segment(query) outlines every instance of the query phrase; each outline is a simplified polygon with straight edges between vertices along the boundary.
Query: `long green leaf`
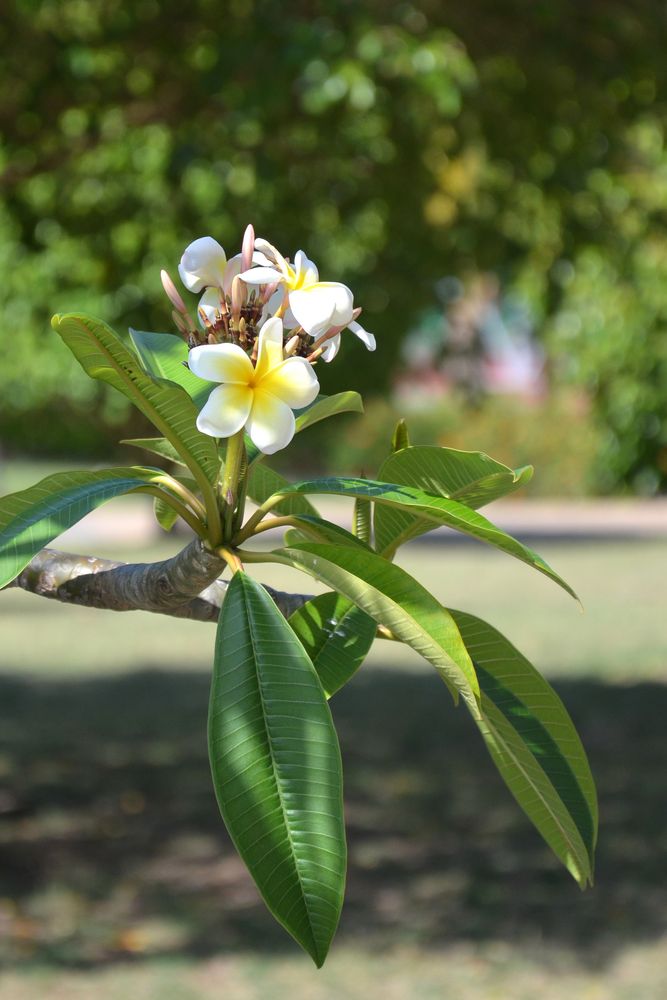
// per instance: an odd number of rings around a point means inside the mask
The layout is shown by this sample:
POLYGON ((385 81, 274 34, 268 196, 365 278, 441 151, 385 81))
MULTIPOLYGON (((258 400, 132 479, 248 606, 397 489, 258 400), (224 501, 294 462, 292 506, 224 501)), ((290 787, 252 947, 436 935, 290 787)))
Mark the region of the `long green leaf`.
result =
POLYGON ((216 483, 219 465, 216 446, 212 438, 200 433, 196 427, 197 410, 193 402, 181 387, 169 382, 157 380, 145 372, 134 355, 128 351, 111 328, 98 320, 76 313, 53 317, 53 326, 89 376, 110 384, 133 402, 176 449, 202 486, 216 483))
POLYGON ((526 563, 550 578, 576 599, 577 595, 563 579, 536 553, 493 524, 481 515, 458 501, 432 495, 414 487, 362 479, 334 477, 295 484, 279 491, 287 495, 326 494, 366 498, 377 504, 389 504, 412 512, 430 520, 433 525, 445 525, 488 543, 526 563))
POLYGON ((359 545, 346 545, 311 542, 303 542, 270 552, 270 560, 300 568, 356 604, 380 625, 386 626, 398 638, 413 648, 435 666, 454 694, 457 690, 467 702, 479 697, 479 687, 473 666, 454 619, 422 585, 402 569, 359 545))
POLYGON ((12 581, 41 549, 95 508, 115 497, 148 485, 160 474, 159 470, 138 468, 118 468, 99 471, 75 471, 51 475, 32 487, 0 499, 0 588, 12 581))
POLYGON ((208 725, 210 760, 217 799, 226 826, 270 910, 320 967, 323 963, 338 922, 344 891, 346 856, 342 790, 342 767, 337 737, 322 687, 303 647, 263 587, 239 571, 230 582, 218 623, 208 725))
POLYGON ((180 337, 169 334, 134 330, 130 328, 130 336, 139 357, 147 373, 155 377, 168 380, 181 386, 193 400, 198 411, 203 407, 215 385, 195 376, 187 366, 189 352, 187 345, 180 337))
MULTIPOLYGON (((389 456, 380 468, 378 480, 415 487, 433 495, 452 499, 475 509, 513 492, 530 480, 533 470, 531 466, 513 470, 497 462, 483 453, 428 446, 414 446, 405 448, 389 456)), ((415 517, 395 507, 377 506, 375 510, 376 549, 384 554, 390 554, 407 541, 433 528, 432 522, 425 518, 415 517)))
POLYGON ((598 820, 596 792, 586 755, 576 730, 560 698, 523 655, 494 628, 472 615, 451 610, 475 666, 482 694, 480 707, 469 706, 498 768, 513 795, 547 842, 582 887, 591 882, 598 820))
POLYGON ((307 602, 290 617, 289 623, 301 642, 316 670, 326 694, 329 698, 344 685, 358 670, 370 649, 376 634, 376 624, 369 616, 350 601, 336 593, 330 592, 315 597, 307 602))

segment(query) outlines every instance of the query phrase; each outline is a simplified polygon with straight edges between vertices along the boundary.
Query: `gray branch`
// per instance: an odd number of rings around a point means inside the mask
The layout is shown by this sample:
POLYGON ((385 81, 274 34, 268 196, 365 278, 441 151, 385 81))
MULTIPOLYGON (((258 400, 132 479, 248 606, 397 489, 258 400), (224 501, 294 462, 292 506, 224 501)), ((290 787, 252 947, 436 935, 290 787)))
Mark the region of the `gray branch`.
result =
MULTIPOLYGON (((141 610, 200 621, 216 622, 228 584, 220 578, 226 567, 226 563, 196 539, 173 558, 161 562, 145 564, 127 564, 90 556, 81 556, 46 548, 42 550, 9 586, 65 603, 117 611, 141 610)), ((309 595, 283 593, 266 587, 280 610, 287 617, 309 599, 309 595)))

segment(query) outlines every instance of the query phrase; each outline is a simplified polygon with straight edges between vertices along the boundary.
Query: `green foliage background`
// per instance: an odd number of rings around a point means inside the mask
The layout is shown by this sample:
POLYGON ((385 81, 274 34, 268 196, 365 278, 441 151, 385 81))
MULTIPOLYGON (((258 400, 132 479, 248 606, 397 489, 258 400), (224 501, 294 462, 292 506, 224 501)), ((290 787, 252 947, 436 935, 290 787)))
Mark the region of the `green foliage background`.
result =
MULTIPOLYGON (((174 271, 182 249, 193 237, 211 233, 231 250, 248 222, 291 254, 303 242, 326 277, 350 282, 382 347, 371 359, 351 337, 346 349, 355 371, 355 389, 378 390, 388 383, 402 337, 421 310, 434 302, 434 282, 443 275, 492 270, 529 300, 550 353, 554 378, 592 391, 599 438, 595 477, 598 490, 629 486, 650 493, 667 484, 667 231, 667 173, 664 39, 667 15, 658 0, 591 0, 583 6, 569 0, 471 0, 467 3, 296 0, 287 7, 265 0, 175 2, 171 0, 9 0, 0 23, 0 175, 3 197, 0 213, 0 429, 6 444, 93 452, 115 435, 113 426, 127 411, 76 370, 47 323, 52 312, 74 309, 97 314, 118 328, 171 329, 158 275, 162 265, 174 271)), ((348 387, 350 367, 339 363, 325 371, 325 391, 348 387)))

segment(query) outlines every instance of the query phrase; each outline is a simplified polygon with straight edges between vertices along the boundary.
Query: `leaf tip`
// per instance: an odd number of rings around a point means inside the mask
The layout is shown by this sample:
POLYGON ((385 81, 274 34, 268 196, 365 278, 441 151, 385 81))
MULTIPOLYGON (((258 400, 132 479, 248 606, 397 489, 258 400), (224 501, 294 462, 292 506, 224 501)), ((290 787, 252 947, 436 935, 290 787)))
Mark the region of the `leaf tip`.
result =
POLYGON ((54 314, 51 319, 51 325, 54 330, 58 331, 61 323, 62 318, 63 318, 61 314, 54 314))

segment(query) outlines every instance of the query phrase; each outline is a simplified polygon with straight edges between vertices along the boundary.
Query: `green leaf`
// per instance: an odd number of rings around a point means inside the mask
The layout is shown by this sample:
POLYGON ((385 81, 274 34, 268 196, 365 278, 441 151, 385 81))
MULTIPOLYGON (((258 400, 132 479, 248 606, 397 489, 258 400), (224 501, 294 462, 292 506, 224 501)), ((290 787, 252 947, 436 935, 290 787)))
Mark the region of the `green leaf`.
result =
POLYGON ((108 383, 129 398, 175 448, 204 490, 217 481, 219 466, 217 449, 213 439, 199 432, 196 427, 197 410, 193 402, 181 387, 169 382, 158 380, 145 373, 135 356, 127 350, 113 330, 101 321, 77 314, 52 317, 52 325, 90 377, 108 383))
POLYGON ((397 423, 392 436, 391 445, 391 451, 394 453, 407 448, 410 446, 409 434, 406 421, 404 419, 400 419, 397 423))
POLYGON ((134 330, 130 328, 129 333, 138 355, 147 373, 155 377, 168 380, 181 386, 193 400, 198 411, 203 407, 215 385, 200 378, 192 373, 187 366, 189 351, 187 345, 180 337, 170 334, 134 330))
POLYGON ((480 693, 473 666, 454 619, 422 585, 402 569, 359 545, 340 545, 312 542, 303 542, 270 552, 271 560, 302 569, 357 605, 377 623, 386 627, 398 638, 409 645, 435 666, 452 691, 459 691, 465 700, 475 699, 480 693))
POLYGON ((151 483, 160 474, 159 470, 139 468, 117 468, 99 471, 75 471, 51 475, 32 487, 0 499, 0 588, 9 583, 25 568, 34 556, 57 536, 77 522, 92 510, 114 497, 132 492, 151 483))
POLYGON ((157 437, 150 438, 123 439, 118 443, 128 445, 142 449, 167 459, 171 462, 187 468, 179 454, 166 438, 157 437))
MULTIPOLYGON (((263 463, 258 462, 249 467, 247 492, 250 499, 258 505, 262 504, 271 496, 277 492, 282 491, 291 484, 285 478, 263 463)), ((304 496, 290 496, 274 506, 273 511, 284 515, 303 514, 319 517, 317 510, 304 496)))
POLYGON ((476 669, 482 694, 479 710, 469 705, 495 763, 513 795, 547 842, 582 887, 592 880, 598 816, 595 786, 581 741, 560 698, 523 655, 494 628, 472 615, 451 610, 476 669))
POLYGON ((360 394, 354 391, 345 391, 330 396, 320 395, 313 403, 299 411, 296 417, 296 429, 297 433, 318 422, 344 412, 363 412, 363 402, 360 394))
POLYGON ((263 587, 242 572, 237 572, 229 585, 218 623, 208 725, 210 759, 217 800, 229 833, 271 912, 321 967, 338 923, 344 892, 346 854, 342 790, 342 767, 337 737, 324 692, 304 648, 263 587))
POLYGON ((179 516, 177 512, 161 497, 155 496, 153 503, 153 507, 154 515, 159 526, 166 532, 170 532, 173 528, 179 516))
POLYGON ((576 594, 569 586, 539 555, 462 503, 429 494, 417 488, 362 479, 334 477, 295 484, 279 491, 286 494, 328 494, 367 498, 378 504, 389 504, 420 514, 434 525, 445 525, 488 543, 528 564, 554 581, 576 599, 576 594))
MULTIPOLYGON (((516 490, 531 478, 533 471, 531 465, 514 471, 482 453, 428 446, 413 446, 391 455, 384 462, 378 474, 381 481, 416 487, 430 494, 455 500, 472 508, 478 508, 516 490)), ((376 549, 388 556, 408 540, 432 529, 432 523, 427 519, 415 517, 393 507, 377 507, 375 513, 376 549)))
POLYGON ((353 534, 362 541, 370 545, 371 539, 372 509, 370 501, 361 498, 357 498, 354 503, 353 518, 353 534))
POLYGON ((347 599, 332 591, 318 596, 307 602, 290 617, 289 623, 304 647, 316 670, 327 697, 331 697, 356 673, 370 649, 376 634, 376 625, 372 619, 347 599))

